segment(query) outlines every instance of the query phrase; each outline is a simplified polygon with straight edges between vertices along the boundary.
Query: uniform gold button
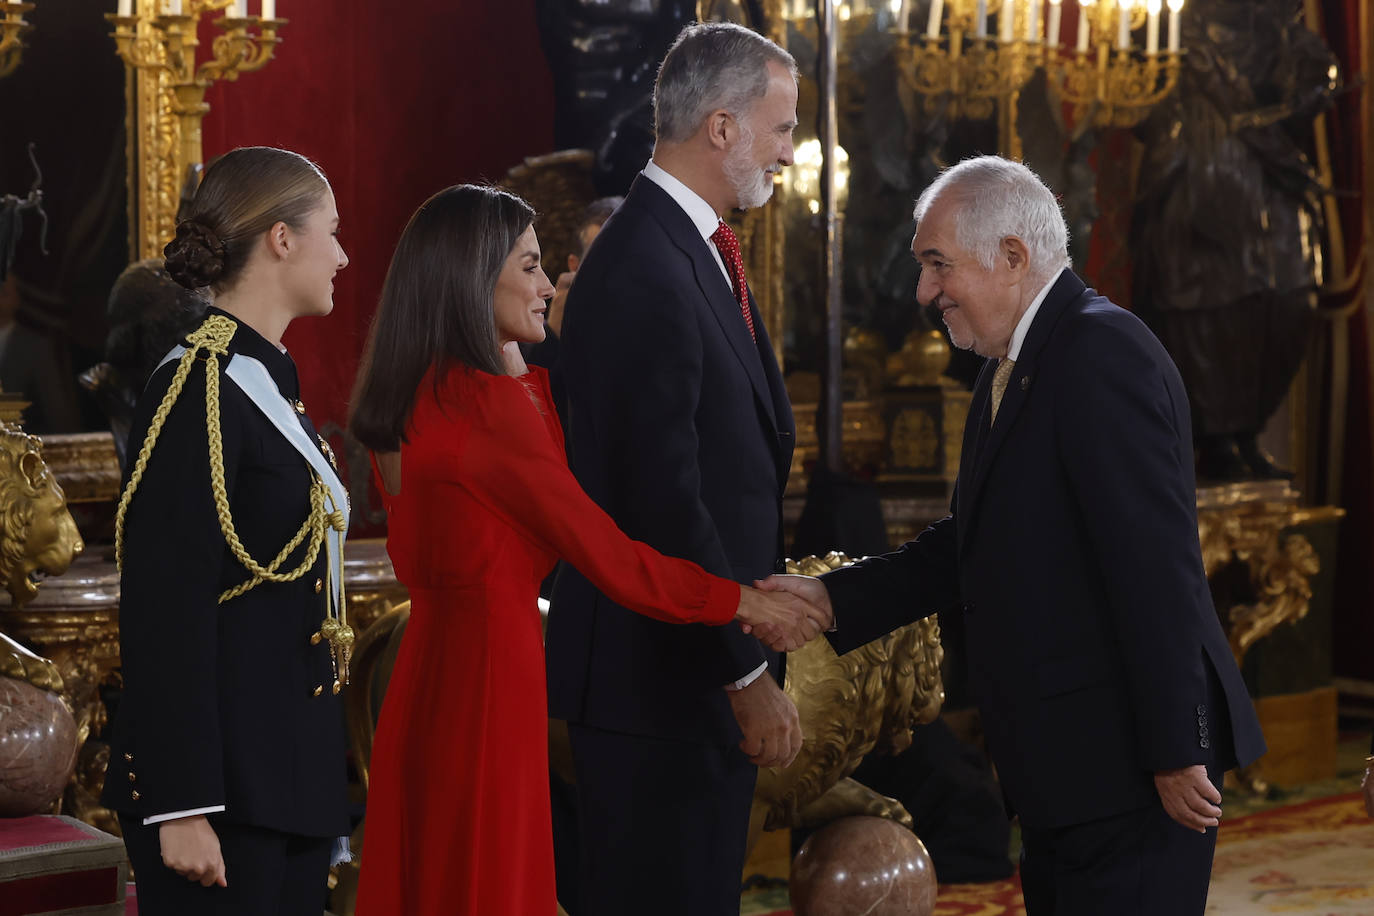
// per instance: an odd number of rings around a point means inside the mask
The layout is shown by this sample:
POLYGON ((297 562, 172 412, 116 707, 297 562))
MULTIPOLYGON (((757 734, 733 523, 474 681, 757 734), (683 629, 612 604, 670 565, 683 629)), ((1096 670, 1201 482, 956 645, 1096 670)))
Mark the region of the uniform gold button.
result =
POLYGON ((323 692, 323 685, 317 685, 313 691, 312 696, 317 697, 321 696, 323 692))
POLYGON ((317 594, 321 592, 323 587, 323 583, 322 579, 318 578, 314 582, 314 590, 317 594))
POLYGON ((293 405, 297 413, 303 415, 306 413, 306 408, 302 401, 296 398, 293 405))
POLYGON ((340 693, 342 684, 336 680, 332 686, 332 693, 336 695, 340 693))
POLYGON ((131 790, 131 796, 134 801, 140 800, 140 793, 136 790, 131 790))
POLYGON ((127 775, 128 780, 132 783, 136 781, 136 775, 133 771, 129 771, 127 775))
POLYGON ((122 756, 126 762, 132 762, 134 758, 133 757, 132 753, 126 753, 122 756))

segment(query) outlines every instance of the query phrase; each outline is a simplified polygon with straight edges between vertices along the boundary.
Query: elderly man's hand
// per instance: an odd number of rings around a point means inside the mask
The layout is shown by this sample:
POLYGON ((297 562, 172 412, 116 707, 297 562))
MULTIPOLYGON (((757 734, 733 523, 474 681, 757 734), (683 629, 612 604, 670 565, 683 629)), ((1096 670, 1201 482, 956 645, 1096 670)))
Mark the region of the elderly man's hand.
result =
POLYGON ((1204 833, 1208 827, 1218 826, 1222 814, 1220 793, 1208 778, 1205 766, 1196 765, 1180 769, 1156 772, 1154 776, 1155 785, 1164 807, 1170 817, 1185 827, 1204 833))
POLYGON ((818 612, 817 622, 822 631, 828 631, 834 627, 834 613, 827 589, 820 579, 808 576, 776 574, 756 582, 754 586, 763 591, 780 591, 790 593, 808 604, 818 612))

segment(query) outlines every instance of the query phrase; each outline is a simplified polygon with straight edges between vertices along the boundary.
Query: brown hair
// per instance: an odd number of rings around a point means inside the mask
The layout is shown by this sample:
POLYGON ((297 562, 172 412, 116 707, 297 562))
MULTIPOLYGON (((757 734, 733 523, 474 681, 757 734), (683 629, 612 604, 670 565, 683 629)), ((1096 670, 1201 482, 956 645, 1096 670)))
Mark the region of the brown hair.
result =
POLYGON ((164 247, 167 271, 180 285, 193 289, 210 286, 216 293, 231 287, 241 272, 257 239, 279 221, 299 231, 328 189, 327 179, 316 164, 297 153, 269 147, 246 147, 229 151, 211 164, 177 228, 175 238, 164 247))
POLYGON ((363 445, 377 452, 395 451, 403 440, 418 387, 427 371, 456 364, 495 375, 505 374, 493 311, 493 291, 506 260, 522 233, 533 223, 535 212, 523 199, 500 188, 461 184, 436 193, 415 212, 404 230, 391 261, 356 380, 350 411, 349 430, 363 445))

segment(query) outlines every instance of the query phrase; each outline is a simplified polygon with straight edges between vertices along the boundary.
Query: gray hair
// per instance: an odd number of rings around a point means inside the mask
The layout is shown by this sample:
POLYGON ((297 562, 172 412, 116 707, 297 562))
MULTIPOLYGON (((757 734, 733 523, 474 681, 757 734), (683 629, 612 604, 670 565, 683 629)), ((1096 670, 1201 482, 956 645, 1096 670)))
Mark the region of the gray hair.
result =
POLYGON ((772 61, 784 66, 795 80, 798 72, 795 61, 788 52, 760 34, 732 22, 690 23, 679 34, 660 66, 654 92, 657 139, 671 143, 684 142, 699 128, 704 118, 713 110, 724 109, 742 122, 753 102, 765 95, 770 79, 767 64, 772 61))
POLYGON ((983 156, 965 160, 945 170, 923 191, 915 205, 914 216, 918 225, 938 197, 945 194, 957 197, 960 205, 955 212, 955 238, 958 244, 972 253, 985 269, 993 269, 1003 239, 1017 237, 1027 246, 1031 274, 1046 280, 1071 264, 1068 254, 1068 230, 1060 207, 1053 193, 1036 174, 1022 163, 995 156, 983 156))

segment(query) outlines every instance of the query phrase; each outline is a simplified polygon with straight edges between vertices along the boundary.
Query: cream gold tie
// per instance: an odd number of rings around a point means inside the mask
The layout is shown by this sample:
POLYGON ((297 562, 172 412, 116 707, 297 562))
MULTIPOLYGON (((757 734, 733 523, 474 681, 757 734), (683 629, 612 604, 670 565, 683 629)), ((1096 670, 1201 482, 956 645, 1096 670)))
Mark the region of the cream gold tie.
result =
POLYGON ((991 398, 991 422, 995 423, 996 416, 1004 395, 1011 375, 1015 365, 1015 360, 1004 358, 999 361, 992 381, 991 398))

